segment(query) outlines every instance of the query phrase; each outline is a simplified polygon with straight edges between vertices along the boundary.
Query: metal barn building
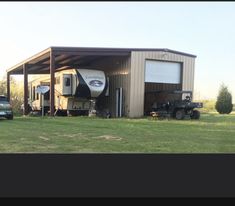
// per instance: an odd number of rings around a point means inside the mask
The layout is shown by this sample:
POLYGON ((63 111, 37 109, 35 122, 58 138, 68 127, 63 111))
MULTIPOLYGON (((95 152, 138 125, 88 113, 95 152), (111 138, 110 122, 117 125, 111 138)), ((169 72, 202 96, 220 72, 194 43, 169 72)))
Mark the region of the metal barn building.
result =
MULTIPOLYGON (((75 68, 90 67, 103 70, 109 78, 109 95, 101 100, 103 105, 108 108, 114 117, 117 112, 116 88, 122 88, 122 104, 121 106, 122 116, 133 117, 141 117, 149 110, 154 98, 150 91, 159 90, 189 90, 193 91, 194 87, 194 75, 195 55, 190 54, 168 49, 132 48, 103 48, 81 47, 51 47, 43 51, 8 69, 7 72, 7 87, 8 97, 10 97, 10 75, 15 75, 17 74, 24 75, 24 114, 28 113, 27 109, 28 101, 28 75, 39 74, 50 74, 50 114, 54 116, 54 80, 55 73, 59 68, 68 67, 75 68)), ((159 96, 159 99, 163 98, 159 96)))

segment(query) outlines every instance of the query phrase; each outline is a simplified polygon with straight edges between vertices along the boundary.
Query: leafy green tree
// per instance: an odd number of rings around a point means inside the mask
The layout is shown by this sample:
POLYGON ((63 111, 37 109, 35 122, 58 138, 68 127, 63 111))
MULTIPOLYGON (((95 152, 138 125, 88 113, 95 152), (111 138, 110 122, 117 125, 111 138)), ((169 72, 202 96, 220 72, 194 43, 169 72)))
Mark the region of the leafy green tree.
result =
POLYGON ((220 88, 219 93, 217 97, 217 100, 215 105, 215 109, 216 109, 218 113, 223 114, 227 114, 231 113, 231 112, 233 108, 232 100, 232 96, 230 92, 228 90, 227 85, 226 87, 223 83, 220 88))
MULTIPOLYGON (((12 105, 14 113, 20 113, 20 107, 23 103, 23 84, 21 84, 14 79, 15 78, 11 76, 10 79, 10 97, 11 95, 10 101, 12 105)), ((7 95, 7 80, 5 75, 1 81, 0 79, 0 95, 7 95)))
POLYGON ((0 82, 0 95, 7 95, 7 90, 6 92, 7 88, 6 90, 7 86, 7 82, 5 78, 3 78, 0 82))

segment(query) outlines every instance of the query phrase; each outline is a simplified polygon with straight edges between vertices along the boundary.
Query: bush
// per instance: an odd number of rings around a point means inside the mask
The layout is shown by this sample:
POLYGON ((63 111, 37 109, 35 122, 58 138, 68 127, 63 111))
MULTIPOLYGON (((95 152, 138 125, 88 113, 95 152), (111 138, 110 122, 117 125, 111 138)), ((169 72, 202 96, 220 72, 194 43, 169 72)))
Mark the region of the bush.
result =
POLYGON ((223 84, 222 84, 220 88, 219 92, 215 106, 215 108, 219 114, 228 114, 232 112, 233 108, 232 100, 232 96, 230 92, 229 92, 227 87, 223 84))
POLYGON ((197 109, 202 113, 216 112, 215 106, 216 100, 210 99, 212 100, 195 100, 195 102, 202 102, 203 104, 203 108, 197 109))

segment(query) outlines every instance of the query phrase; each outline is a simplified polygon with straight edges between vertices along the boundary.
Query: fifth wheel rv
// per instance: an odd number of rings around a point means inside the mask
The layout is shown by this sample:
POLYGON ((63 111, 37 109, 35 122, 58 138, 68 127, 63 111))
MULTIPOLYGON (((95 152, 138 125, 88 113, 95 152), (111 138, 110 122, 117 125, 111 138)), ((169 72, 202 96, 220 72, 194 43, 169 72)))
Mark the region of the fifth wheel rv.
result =
MULTIPOLYGON (((96 113, 95 106, 97 98, 105 93, 107 89, 107 79, 103 71, 99 70, 89 69, 67 69, 55 73, 55 114, 78 115, 90 115, 96 113)), ((50 91, 44 94, 44 104, 42 102, 42 95, 38 94, 36 90, 38 86, 50 86, 50 77, 45 77, 34 80, 29 83, 29 103, 31 107, 32 111, 41 111, 43 105, 45 113, 49 111, 50 106, 49 98, 50 100, 50 91)))

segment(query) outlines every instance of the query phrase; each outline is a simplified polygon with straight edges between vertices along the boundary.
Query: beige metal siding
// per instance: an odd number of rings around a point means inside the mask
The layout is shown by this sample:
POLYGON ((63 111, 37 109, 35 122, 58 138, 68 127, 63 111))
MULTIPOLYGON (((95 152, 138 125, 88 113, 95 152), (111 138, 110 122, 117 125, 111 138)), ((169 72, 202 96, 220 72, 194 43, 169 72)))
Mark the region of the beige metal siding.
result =
POLYGON ((159 51, 147 52, 133 51, 131 54, 131 64, 130 87, 130 110, 129 117, 139 117, 143 116, 144 110, 144 102, 145 82, 144 84, 145 76, 145 59, 153 60, 168 61, 179 62, 183 63, 183 67, 182 88, 184 90, 192 90, 193 92, 194 86, 194 68, 195 58, 172 53, 159 51))
POLYGON ((109 90, 109 96, 102 99, 102 105, 109 109, 112 114, 112 116, 115 116, 116 110, 116 88, 122 87, 123 89, 123 109, 122 107, 125 116, 129 116, 130 94, 130 56, 128 57, 109 57, 98 60, 92 63, 92 67, 100 69, 104 71, 109 78, 110 85, 109 90))

